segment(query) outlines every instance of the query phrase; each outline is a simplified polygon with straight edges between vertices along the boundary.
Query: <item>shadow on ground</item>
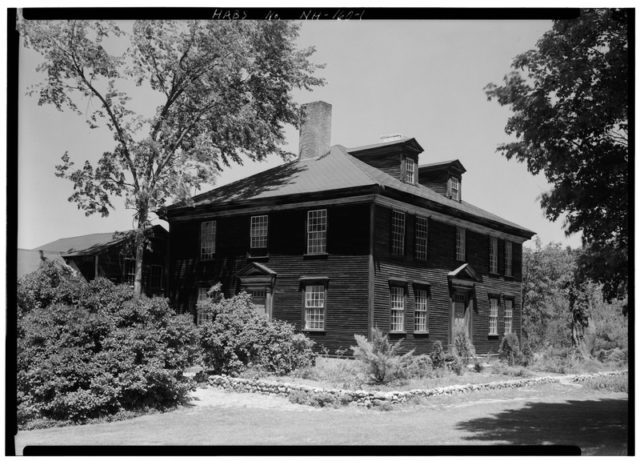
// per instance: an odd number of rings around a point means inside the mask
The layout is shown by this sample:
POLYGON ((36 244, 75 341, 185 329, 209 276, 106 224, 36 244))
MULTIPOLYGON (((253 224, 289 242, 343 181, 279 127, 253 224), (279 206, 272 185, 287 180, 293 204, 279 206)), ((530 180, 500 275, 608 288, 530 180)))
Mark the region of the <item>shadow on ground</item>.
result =
POLYGON ((529 402, 524 408, 506 410, 489 417, 475 419, 458 423, 455 428, 474 434, 462 438, 472 441, 492 441, 520 445, 561 445, 580 446, 583 454, 600 455, 627 455, 628 429, 628 399, 601 399, 599 400, 573 400, 557 403, 543 403, 529 402))

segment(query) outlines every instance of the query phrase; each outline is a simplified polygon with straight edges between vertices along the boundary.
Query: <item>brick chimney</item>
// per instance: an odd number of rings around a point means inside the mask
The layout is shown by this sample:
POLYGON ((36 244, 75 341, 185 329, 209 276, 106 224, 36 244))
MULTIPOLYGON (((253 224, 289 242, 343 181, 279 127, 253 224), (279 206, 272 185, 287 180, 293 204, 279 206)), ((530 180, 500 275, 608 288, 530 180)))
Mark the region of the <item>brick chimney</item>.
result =
POLYGON ((331 116, 332 108, 331 104, 321 101, 314 102, 302 105, 301 110, 299 153, 299 160, 305 160, 315 158, 325 154, 329 151, 331 134, 331 116))

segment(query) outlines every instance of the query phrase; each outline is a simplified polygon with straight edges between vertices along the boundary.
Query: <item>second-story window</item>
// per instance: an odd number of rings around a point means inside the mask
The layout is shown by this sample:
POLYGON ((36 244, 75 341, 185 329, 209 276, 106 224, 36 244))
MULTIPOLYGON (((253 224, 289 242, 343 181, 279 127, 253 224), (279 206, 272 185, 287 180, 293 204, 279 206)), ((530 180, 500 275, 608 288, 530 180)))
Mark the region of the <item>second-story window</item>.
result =
POLYGON ((398 211, 394 210, 392 211, 391 234, 391 251, 392 255, 404 255, 404 248, 405 226, 405 213, 398 211))
POLYGON ((466 230, 460 227, 456 227, 456 261, 465 261, 466 257, 466 230))
POLYGON ((216 221, 206 221, 201 223, 200 232, 200 254, 201 260, 211 260, 215 254, 216 250, 216 221))
POLYGON ((505 275, 508 276, 512 276, 512 243, 511 241, 505 240, 505 275))
POLYGON ((427 260, 427 251, 428 229, 428 222, 427 218, 418 216, 416 217, 415 244, 416 258, 419 260, 427 260))
POLYGON ((327 217, 327 209, 321 209, 319 210, 309 210, 307 213, 307 254, 322 254, 326 253, 327 217))
POLYGON ((250 224, 250 248, 266 248, 268 239, 268 215, 261 215, 259 216, 252 216, 250 224))
POLYGON ((403 157, 404 167, 404 174, 403 181, 412 184, 416 184, 416 175, 415 162, 413 158, 407 157, 403 157))
POLYGON ((458 178, 453 176, 448 179, 447 185, 447 196, 455 200, 460 201, 460 182, 458 178))
POLYGON ((489 257, 490 273, 497 274, 498 272, 498 241, 497 237, 490 236, 489 257))

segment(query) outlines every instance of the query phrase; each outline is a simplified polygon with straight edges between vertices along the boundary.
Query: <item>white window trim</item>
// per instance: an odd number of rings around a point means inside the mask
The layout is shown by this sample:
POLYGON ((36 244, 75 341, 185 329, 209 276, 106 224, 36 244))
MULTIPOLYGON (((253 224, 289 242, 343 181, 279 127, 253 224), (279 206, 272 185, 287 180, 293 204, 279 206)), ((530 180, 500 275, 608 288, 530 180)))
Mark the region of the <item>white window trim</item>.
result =
POLYGON ((204 261, 211 260, 214 258, 216 251, 217 227, 217 220, 212 220, 210 221, 202 221, 200 227, 200 259, 204 261))
POLYGON ((304 311, 305 331, 324 331, 326 324, 326 310, 327 288, 325 284, 314 282, 310 282, 304 285, 304 311), (321 306, 313 305, 319 299, 314 299, 313 293, 320 293, 320 291, 313 291, 319 288, 322 290, 321 306), (311 324, 321 322, 321 326, 310 326, 311 324), (315 319, 309 316, 315 311, 315 319))
POLYGON ((416 295, 416 305, 414 315, 414 333, 429 333, 429 292, 427 288, 419 287, 414 288, 416 295), (418 320, 419 314, 424 315, 424 328, 420 328, 418 320), (424 301, 423 305, 421 302, 422 298, 424 301), (420 295, 423 294, 424 298, 420 295))
POLYGON ((390 333, 405 333, 406 323, 406 288, 403 286, 392 285, 390 288, 390 333), (400 329, 393 327, 398 324, 394 324, 394 313, 400 316, 401 322, 400 329), (396 301, 400 301, 394 304, 394 296, 398 295, 399 292, 401 298, 396 298, 396 301), (397 304, 401 303, 401 307, 397 304))
POLYGON ((307 210, 307 255, 327 254, 327 236, 328 220, 327 209, 307 210), (318 227, 318 229, 311 229, 311 220, 313 219, 318 221, 313 225, 318 227))
POLYGON ((403 256, 405 252, 406 214, 397 210, 392 210, 391 223, 391 254, 395 256, 403 256))
POLYGON ((416 216, 415 240, 416 250, 416 259, 423 261, 426 261, 428 258, 428 218, 423 216, 416 216), (422 251, 421 246, 420 242, 424 242, 424 251, 422 251), (423 233, 421 227, 420 222, 424 223, 424 228, 423 233))
POLYGON ((490 236, 489 255, 489 265, 490 273, 494 274, 498 274, 498 241, 497 237, 490 236))
POLYGON ((492 295, 489 299, 489 303, 490 307, 489 312, 489 331, 488 336, 498 336, 498 322, 499 302, 499 298, 492 295), (495 306, 493 305, 495 300, 495 306))
POLYGON ((267 248, 268 244, 268 230, 269 224, 268 215, 257 215, 255 216, 251 216, 250 223, 250 249, 267 248))
POLYGON ((456 227, 456 260, 462 262, 466 261, 466 229, 462 227, 456 227))

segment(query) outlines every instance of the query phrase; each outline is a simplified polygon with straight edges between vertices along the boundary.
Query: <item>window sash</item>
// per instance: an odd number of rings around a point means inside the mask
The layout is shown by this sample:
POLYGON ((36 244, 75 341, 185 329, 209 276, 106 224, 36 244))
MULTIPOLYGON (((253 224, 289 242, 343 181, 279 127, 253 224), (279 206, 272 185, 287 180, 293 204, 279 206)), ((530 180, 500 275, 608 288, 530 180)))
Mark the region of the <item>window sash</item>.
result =
POLYGON ((391 225, 392 237, 392 255, 404 255, 404 248, 405 226, 405 213, 394 210, 392 212, 392 221, 391 225))
POLYGON ((404 157, 404 176, 403 180, 411 184, 415 184, 416 180, 415 179, 415 162, 412 158, 404 157))
POLYGON ((266 248, 268 239, 268 215, 261 215, 259 216, 251 216, 250 227, 250 248, 266 248))
POLYGON ((448 188, 448 192, 447 195, 451 198, 458 201, 460 200, 460 182, 457 177, 450 177, 447 183, 448 188))
POLYGON ((512 274, 512 242, 507 240, 505 242, 505 275, 507 276, 511 276, 512 274))
POLYGON ((416 219, 416 258, 420 260, 427 260, 427 253, 428 231, 428 222, 427 218, 417 216, 416 219))
POLYGON ((402 287, 391 287, 391 331, 404 332, 404 322, 405 300, 405 289, 402 287))
POLYGON ((309 210, 307 213, 307 254, 322 254, 326 253, 327 212, 325 208, 320 210, 309 210))
POLYGON ((124 261, 124 281, 126 284, 133 285, 135 282, 136 260, 132 258, 126 258, 124 261))
POLYGON ((466 229, 458 227, 456 229, 456 261, 465 261, 466 233, 466 229))
POLYGON ((416 332, 428 332, 428 291, 425 289, 416 289, 416 304, 414 316, 414 323, 415 321, 414 330, 416 332))
POLYGON ((498 239, 495 237, 490 237, 489 259, 490 263, 490 272, 496 274, 494 273, 498 273, 498 239))
POLYGON ((513 320, 513 300, 505 300, 504 328, 505 329, 504 333, 507 334, 512 332, 513 320))
POLYGON ((324 330, 325 318, 325 300, 326 294, 324 285, 305 285, 305 330, 324 330))
POLYGON ((201 250, 200 252, 201 260, 211 260, 215 254, 216 248, 216 243, 217 221, 205 221, 201 223, 200 242, 200 246, 201 250))
POLYGON ((489 325, 489 335, 498 335, 498 298, 490 298, 490 302, 489 325))

